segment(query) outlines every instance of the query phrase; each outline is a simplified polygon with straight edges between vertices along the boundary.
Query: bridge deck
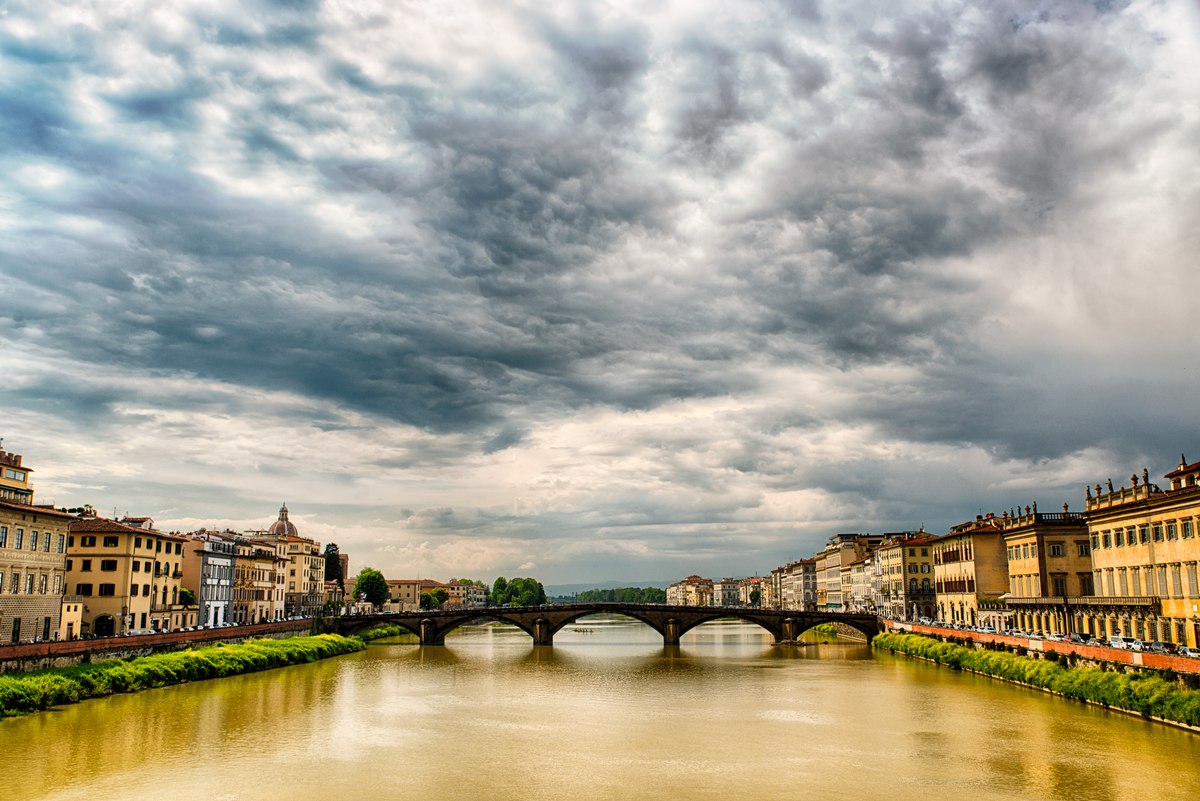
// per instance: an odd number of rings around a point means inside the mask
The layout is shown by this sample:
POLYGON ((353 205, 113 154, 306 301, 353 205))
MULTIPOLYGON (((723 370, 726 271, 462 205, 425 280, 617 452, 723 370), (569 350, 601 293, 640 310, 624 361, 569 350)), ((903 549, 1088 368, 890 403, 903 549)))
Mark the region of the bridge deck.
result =
POLYGON ((793 640, 814 626, 829 622, 840 623, 862 632, 868 639, 880 631, 878 618, 872 615, 734 607, 671 606, 655 604, 595 603, 575 603, 527 607, 487 607, 463 609, 434 610, 322 618, 321 625, 324 630, 350 634, 382 624, 398 625, 416 634, 422 645, 442 645, 447 633, 470 622, 495 621, 513 624, 530 634, 535 645, 552 645, 555 632, 583 617, 594 614, 618 614, 641 621, 660 633, 668 645, 678 644, 682 635, 699 624, 722 618, 734 618, 759 625, 772 634, 776 641, 793 640))

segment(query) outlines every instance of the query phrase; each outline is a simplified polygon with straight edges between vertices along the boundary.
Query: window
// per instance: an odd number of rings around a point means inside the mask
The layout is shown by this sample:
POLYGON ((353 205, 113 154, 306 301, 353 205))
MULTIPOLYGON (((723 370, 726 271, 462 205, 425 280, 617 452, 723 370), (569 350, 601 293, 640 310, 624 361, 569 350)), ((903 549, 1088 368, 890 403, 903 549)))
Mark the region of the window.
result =
POLYGON ((48 553, 51 549, 51 532, 44 532, 44 538, 43 551, 48 553))
POLYGON ((135 540, 135 548, 141 549, 142 545, 142 538, 140 537, 136 537, 135 540))
POLYGON ((35 531, 30 531, 30 550, 37 551, 39 546, 39 532, 35 531))
POLYGON ((14 549, 20 550, 23 545, 24 531, 22 528, 18 528, 15 530, 15 534, 14 549))
POLYGON ((147 559, 143 564, 143 570, 148 573, 151 572, 151 562, 147 559))
POLYGON ((1103 533, 1103 547, 1106 548, 1112 547, 1112 541, 1111 537, 1110 532, 1107 531, 1103 533))
POLYGON ((96 536, 81 536, 81 547, 95 547, 96 543, 96 536))
MULTIPOLYGON (((1182 538, 1191 538, 1193 535, 1193 524, 1191 520, 1186 520, 1182 522, 1181 527, 1182 538)), ((0 541, 0 545, 2 545, 2 541, 0 541)))
POLYGON ((1139 541, 1143 544, 1149 543, 1149 528, 1146 526, 1139 526, 1138 529, 1139 541))
POLYGON ((86 597, 90 597, 92 594, 93 585, 89 583, 76 584, 76 592, 75 594, 86 597))
POLYGON ((1094 595, 1094 585, 1092 573, 1081 573, 1079 576, 1082 596, 1090 596, 1094 595))
POLYGON ((1178 563, 1170 565, 1171 580, 1172 582, 1173 597, 1178 598, 1183 596, 1181 572, 1181 565, 1178 563))
POLYGON ((73 570, 73 559, 67 559, 65 563, 66 565, 66 570, 70 571, 73 570))
POLYGON ((19 592, 20 584, 20 574, 16 572, 11 574, 10 592, 15 593, 19 592))
POLYGON ((1163 541, 1164 538, 1163 533, 1163 528, 1162 524, 1157 523, 1153 525, 1153 537, 1154 541, 1159 542, 1163 541))
POLYGON ((1119 568, 1117 572, 1118 574, 1118 583, 1119 595, 1124 596, 1128 596, 1127 575, 1127 571, 1123 568, 1119 568))
POLYGON ((61 575, 55 575, 54 580, 53 591, 56 596, 62 594, 62 583, 63 579, 61 575))
POLYGON ((103 539, 103 547, 107 548, 112 547, 114 548, 119 546, 119 538, 116 536, 104 536, 103 539))
POLYGON ((1051 577, 1052 583, 1052 595, 1057 596, 1067 596, 1066 583, 1066 575, 1054 575, 1051 577))
POLYGON ((38 589, 39 593, 44 594, 47 592, 48 586, 48 576, 44 574, 39 576, 38 589))
POLYGON ((0 547, 7 547, 8 529, 6 526, 0 526, 0 547))
POLYGON ((140 572, 141 567, 141 563, 136 560, 132 562, 132 572, 140 572))
POLYGON ((1100 547, 1099 534, 1092 534, 1091 540, 1092 548, 1097 549, 1100 547))
POLYGON ((25 594, 32 594, 34 590, 34 575, 31 573, 27 573, 25 577, 25 594))
POLYGON ((1158 576, 1159 592, 1160 597, 1167 597, 1168 590, 1167 581, 1167 569, 1165 565, 1157 567, 1158 576))
POLYGON ((139 594, 139 585, 133 583, 130 588, 130 595, 133 597, 137 597, 139 594))
POLYGON ((91 572, 92 568, 92 559, 82 559, 81 562, 81 566, 80 568, 81 572, 91 572))
POLYGON ((1140 568, 1136 567, 1132 567, 1129 572, 1130 574, 1132 596, 1139 596, 1142 594, 1141 589, 1140 568))
POLYGON ((1178 538, 1177 533, 1177 527, 1174 521, 1166 523, 1166 536, 1167 540, 1175 540, 1178 538))
MULTIPOLYGON (((1049 544, 1049 555, 1053 557, 1060 557, 1064 555, 1063 544, 1060 542, 1054 542, 1049 544)), ((1062 593, 1055 593, 1058 594, 1062 593)))
POLYGON ((111 597, 115 596, 115 585, 110 583, 103 583, 98 585, 98 595, 102 597, 111 597))
POLYGON ((1124 535, 1122 529, 1116 529, 1114 532, 1114 545, 1119 547, 1124 545, 1124 535))
POLYGON ((1086 556, 1090 555, 1090 550, 1089 543, 1085 541, 1077 541, 1078 556, 1086 556))
POLYGON ((100 560, 100 570, 104 572, 112 572, 117 570, 117 560, 113 559, 100 560))
POLYGON ((1200 593, 1200 586, 1198 586, 1197 563, 1192 562, 1187 564, 1188 588, 1188 596, 1194 598, 1200 593))
POLYGON ((142 596, 150 596, 150 584, 142 584, 142 596))
POLYGON ((926 547, 922 547, 921 550, 921 555, 924 556, 928 556, 929 554, 929 549, 926 547))

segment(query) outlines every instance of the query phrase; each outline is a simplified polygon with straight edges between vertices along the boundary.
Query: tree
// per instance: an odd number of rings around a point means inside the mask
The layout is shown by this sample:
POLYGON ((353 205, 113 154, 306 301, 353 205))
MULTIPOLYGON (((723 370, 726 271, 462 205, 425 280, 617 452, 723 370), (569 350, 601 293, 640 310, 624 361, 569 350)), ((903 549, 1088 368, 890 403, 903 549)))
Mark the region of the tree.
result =
POLYGON ((445 588, 437 587, 430 593, 435 600, 438 607, 441 607, 449 598, 449 593, 445 588))
POLYGON ((546 604, 546 596, 542 583, 532 578, 517 578, 507 581, 502 577, 498 577, 494 583, 492 591, 489 597, 490 604, 494 606, 534 606, 546 604))
POLYGON ((760 603, 761 599, 761 591, 757 589, 750 591, 749 598, 750 606, 754 607, 758 607, 760 603))
POLYGON ((420 596, 420 608, 426 610, 438 608, 439 604, 432 592, 422 592, 420 596))
POLYGON ((184 606, 192 606, 196 604, 196 597, 193 591, 187 588, 181 588, 178 597, 179 603, 184 606))
POLYGON ((386 580, 381 572, 373 568, 367 567, 361 570, 356 580, 354 588, 354 595, 356 599, 363 598, 374 606, 380 606, 387 601, 389 593, 386 580))

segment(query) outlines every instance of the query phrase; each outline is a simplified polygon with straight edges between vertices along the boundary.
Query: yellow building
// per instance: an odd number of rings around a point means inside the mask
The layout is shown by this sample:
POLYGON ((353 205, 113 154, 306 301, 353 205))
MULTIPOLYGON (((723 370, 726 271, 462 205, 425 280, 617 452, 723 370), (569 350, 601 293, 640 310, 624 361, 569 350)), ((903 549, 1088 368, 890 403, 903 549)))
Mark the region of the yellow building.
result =
POLYGON ((22 465, 22 456, 0 450, 0 643, 57 639, 60 635, 68 525, 75 515, 33 505, 34 494, 30 478, 31 469, 22 465))
POLYGON ((1200 553, 1200 462, 1188 464, 1182 455, 1177 469, 1165 475, 1170 485, 1165 490, 1150 482, 1148 470, 1130 476, 1131 486, 1114 489, 1110 480, 1105 491, 1099 483, 1088 489, 1085 512, 1090 538, 1095 599, 1081 612, 1098 635, 1109 636, 1113 634, 1197 646, 1200 641, 1200 577, 1196 574, 1200 553))
POLYGON ((283 619, 285 615, 283 582, 288 561, 282 552, 286 550, 286 543, 269 537, 237 537, 235 542, 234 583, 232 605, 234 623, 257 623, 283 619))
POLYGON ((196 624, 196 607, 184 605, 180 599, 184 537, 156 531, 150 518, 123 518, 121 522, 89 515, 71 521, 67 552, 66 577, 68 592, 82 599, 81 634, 108 636, 135 631, 155 631, 174 630, 196 624))
POLYGON ((949 534, 935 539, 931 544, 934 566, 934 580, 938 619, 944 622, 975 626, 981 624, 979 612, 980 600, 998 600, 1007 590, 1008 576, 1002 531, 994 515, 988 514, 954 527, 949 534))
POLYGON ((1079 608, 1093 595, 1091 550, 1086 522, 1082 514, 1069 512, 1065 503, 1061 513, 1039 513, 1036 503, 1022 511, 1018 509, 1004 515, 1000 522, 1003 532, 1008 569, 1008 607, 1011 611, 1011 627, 1026 631, 1052 634, 1091 633, 1079 608))
POLYGON ((693 575, 666 587, 666 604, 671 605, 694 606, 711 606, 712 590, 712 580, 693 575))
POLYGON ((931 544, 934 538, 922 532, 916 532, 908 539, 888 539, 875 552, 880 570, 880 613, 899 619, 915 619, 919 617, 935 617, 935 603, 933 563, 931 544))

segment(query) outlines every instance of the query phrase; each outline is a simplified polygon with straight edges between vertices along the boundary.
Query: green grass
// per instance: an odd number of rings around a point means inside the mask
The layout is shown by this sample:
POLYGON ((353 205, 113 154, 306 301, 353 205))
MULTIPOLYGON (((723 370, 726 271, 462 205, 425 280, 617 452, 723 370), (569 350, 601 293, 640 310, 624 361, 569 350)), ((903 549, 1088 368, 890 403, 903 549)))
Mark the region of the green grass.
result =
POLYGON ((327 634, 313 636, 254 640, 233 644, 221 643, 201 648, 158 654, 126 660, 119 659, 12 675, 0 676, 0 718, 26 714, 86 699, 256 671, 277 667, 305 663, 360 650, 365 647, 360 639, 327 634))
POLYGON ((367 642, 378 639, 394 637, 404 635, 413 635, 412 631, 397 625, 380 625, 353 636, 363 641, 367 642))
POLYGON ((872 642, 873 647, 920 657, 955 668, 974 671, 1114 708, 1194 726, 1200 726, 1200 691, 1184 689, 1176 682, 1169 681, 1151 671, 1129 673, 1109 671, 1098 667, 1065 667, 1059 662, 1035 659, 1000 651, 979 650, 918 635, 885 633, 876 636, 872 642))

